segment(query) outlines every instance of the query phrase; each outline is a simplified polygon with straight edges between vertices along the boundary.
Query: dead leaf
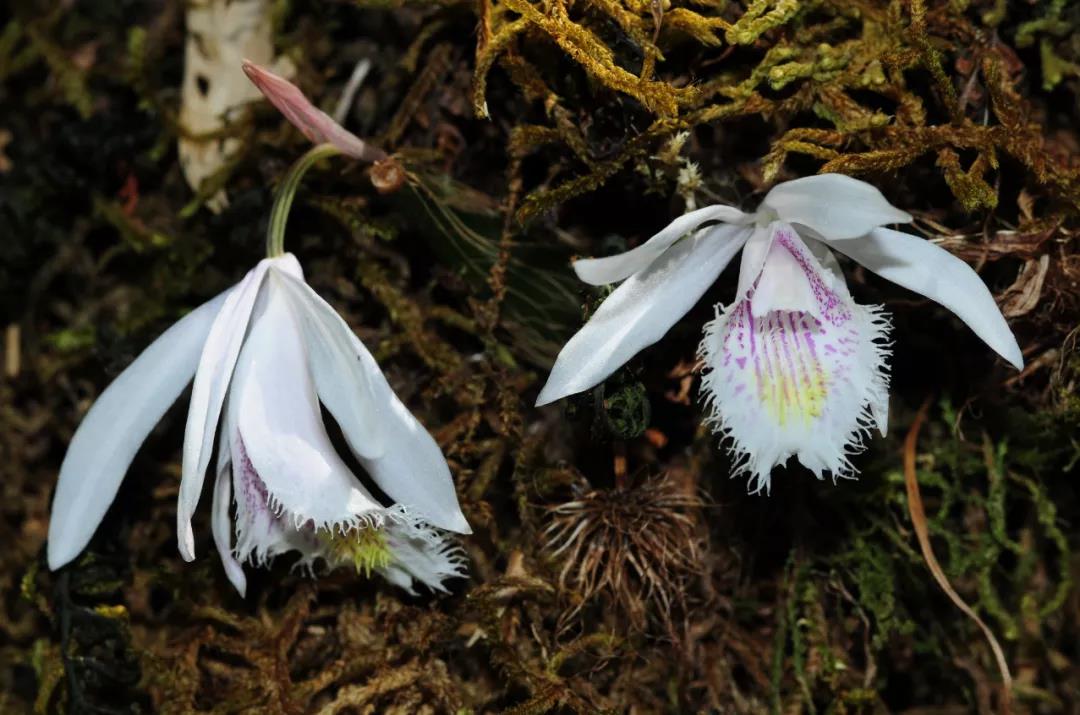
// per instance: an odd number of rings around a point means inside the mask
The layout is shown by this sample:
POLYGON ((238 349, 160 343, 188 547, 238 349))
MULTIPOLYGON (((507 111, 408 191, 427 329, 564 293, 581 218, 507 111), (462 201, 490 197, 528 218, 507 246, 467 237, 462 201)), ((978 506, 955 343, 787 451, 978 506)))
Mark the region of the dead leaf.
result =
POLYGON ((936 558, 930 540, 928 523, 919 488, 916 465, 918 435, 932 401, 928 398, 919 409, 905 439, 903 454, 903 469, 911 519, 924 560, 934 579, 954 604, 979 627, 989 644, 1001 676, 1003 687, 1003 712, 1008 714, 1013 682, 1003 650, 992 631, 986 624, 953 588, 936 558))
POLYGON ((653 428, 650 428, 645 431, 644 436, 648 442, 658 449, 661 449, 667 445, 668 439, 664 433, 657 429, 653 428))
POLYGON ((970 263, 992 262, 1004 258, 1034 258, 1039 255, 1044 243, 1053 239, 1059 239, 1066 235, 1058 224, 1036 224, 1025 230, 997 231, 989 241, 984 241, 982 235, 947 235, 935 238, 933 242, 958 257, 970 263))
POLYGON ((93 41, 84 44, 78 48, 70 55, 70 59, 73 65, 82 72, 87 72, 95 66, 97 59, 97 52, 101 42, 93 41))
POLYGON ((12 167, 12 163, 9 157, 7 157, 4 150, 13 138, 11 132, 5 129, 0 129, 0 173, 7 173, 12 167))
POLYGON ((690 406, 691 402, 690 393, 694 377, 703 368, 703 363, 699 360, 692 362, 682 360, 666 375, 670 379, 677 379, 679 383, 678 390, 666 390, 665 398, 674 403, 690 406))
POLYGON ((1018 195, 1017 202, 1018 208, 1026 223, 1034 221, 1034 207, 1035 197, 1023 188, 1018 195))
POLYGON ((1006 318, 1012 318, 1024 315, 1033 310, 1038 305, 1049 266, 1049 255, 1045 254, 1038 259, 1031 259, 1027 260, 1017 279, 1003 294, 1001 304, 1002 312, 1006 318))

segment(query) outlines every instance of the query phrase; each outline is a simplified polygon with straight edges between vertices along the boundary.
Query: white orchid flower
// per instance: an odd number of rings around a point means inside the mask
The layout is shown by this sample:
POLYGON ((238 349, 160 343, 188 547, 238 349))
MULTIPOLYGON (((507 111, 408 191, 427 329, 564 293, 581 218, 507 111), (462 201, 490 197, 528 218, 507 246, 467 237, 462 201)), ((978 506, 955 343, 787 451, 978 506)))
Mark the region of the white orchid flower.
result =
POLYGON ((295 256, 286 253, 262 260, 240 283, 191 312, 150 345, 98 398, 76 431, 62 465, 48 533, 48 563, 55 570, 82 552, 114 498, 122 479, 143 440, 193 378, 185 436, 177 513, 179 549, 186 561, 195 558, 192 522, 217 434, 219 447, 213 514, 213 535, 231 581, 242 594, 246 585, 240 562, 261 562, 286 551, 299 551, 305 564, 320 558, 339 566, 343 549, 407 589, 415 579, 438 589, 443 578, 461 574, 461 554, 435 529, 471 533, 459 506, 448 465, 436 442, 395 395, 374 359, 342 318, 307 285, 295 256), (359 481, 332 446, 321 416, 320 402, 338 423, 349 447, 372 481, 395 504, 383 505, 359 481), (230 524, 230 505, 235 504, 235 523, 230 524))
POLYGON ((753 491, 769 490, 771 469, 794 456, 821 479, 827 471, 834 479, 855 474, 847 456, 861 448, 863 436, 872 425, 886 433, 888 391, 886 335, 889 323, 879 306, 860 306, 853 301, 832 251, 838 251, 888 280, 926 296, 952 311, 998 354, 1019 369, 1024 361, 1015 339, 986 286, 966 263, 926 240, 883 227, 887 224, 912 221, 908 214, 890 205, 875 187, 843 175, 822 174, 776 185, 752 215, 721 204, 684 214, 639 247, 617 256, 576 261, 574 269, 581 280, 598 286, 622 281, 561 351, 536 404, 542 405, 597 385, 644 348, 660 339, 701 297, 739 250, 743 250, 736 298, 707 325, 699 353, 706 369, 701 392, 711 411, 707 422, 732 443, 739 474, 749 474, 753 491))

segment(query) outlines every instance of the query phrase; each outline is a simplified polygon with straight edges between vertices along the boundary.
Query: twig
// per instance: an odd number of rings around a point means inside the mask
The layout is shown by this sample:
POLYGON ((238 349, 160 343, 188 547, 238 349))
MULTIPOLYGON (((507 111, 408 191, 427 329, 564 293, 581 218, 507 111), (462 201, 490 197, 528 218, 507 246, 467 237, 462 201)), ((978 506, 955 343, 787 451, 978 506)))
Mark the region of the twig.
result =
POLYGON ((372 64, 368 58, 363 58, 357 62, 332 115, 337 124, 344 124, 351 108, 356 94, 370 71, 372 64))
POLYGON ((930 542, 927 520, 919 489, 916 468, 917 440, 920 429, 926 417, 931 401, 928 397, 919 409, 905 439, 903 458, 904 475, 911 518, 924 559, 935 580, 950 599, 961 611, 975 622, 982 631, 989 643, 1003 681, 1002 712, 1006 715, 1011 712, 1011 701, 1012 679, 1002 648, 991 630, 985 623, 954 590, 937 561, 930 542))
POLYGON ((11 323, 5 328, 4 346, 4 374, 10 378, 14 378, 18 376, 21 370, 21 333, 19 323, 11 323))

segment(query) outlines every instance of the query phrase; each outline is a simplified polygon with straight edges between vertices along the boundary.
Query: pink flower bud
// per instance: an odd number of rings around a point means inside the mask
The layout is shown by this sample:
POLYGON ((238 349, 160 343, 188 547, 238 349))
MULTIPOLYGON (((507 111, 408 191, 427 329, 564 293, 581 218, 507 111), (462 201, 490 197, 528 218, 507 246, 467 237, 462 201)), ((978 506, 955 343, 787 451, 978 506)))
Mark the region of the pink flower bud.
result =
POLYGON ((340 125, 331 117, 313 105, 296 85, 249 60, 244 60, 242 67, 246 75, 262 93, 284 116, 312 142, 334 144, 343 154, 364 161, 371 162, 387 158, 387 154, 381 149, 370 145, 340 125))

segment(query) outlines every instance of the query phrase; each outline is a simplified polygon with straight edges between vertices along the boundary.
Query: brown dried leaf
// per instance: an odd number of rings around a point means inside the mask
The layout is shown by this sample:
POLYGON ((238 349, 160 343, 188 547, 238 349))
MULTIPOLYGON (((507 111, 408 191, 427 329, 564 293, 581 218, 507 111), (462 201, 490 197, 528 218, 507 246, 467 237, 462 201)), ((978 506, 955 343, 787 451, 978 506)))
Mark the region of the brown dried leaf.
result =
POLYGON ((1006 318, 1011 318, 1021 316, 1031 312, 1039 303, 1050 262, 1050 255, 1044 254, 1038 259, 1029 259, 1025 264, 1016 280, 1004 293, 1001 304, 1002 311, 1006 318))

